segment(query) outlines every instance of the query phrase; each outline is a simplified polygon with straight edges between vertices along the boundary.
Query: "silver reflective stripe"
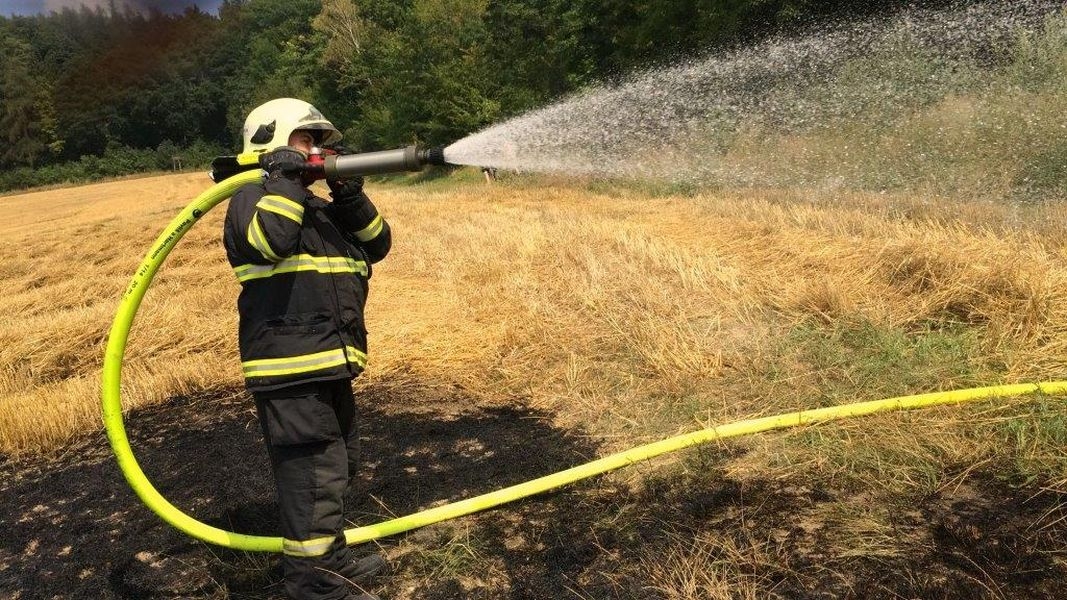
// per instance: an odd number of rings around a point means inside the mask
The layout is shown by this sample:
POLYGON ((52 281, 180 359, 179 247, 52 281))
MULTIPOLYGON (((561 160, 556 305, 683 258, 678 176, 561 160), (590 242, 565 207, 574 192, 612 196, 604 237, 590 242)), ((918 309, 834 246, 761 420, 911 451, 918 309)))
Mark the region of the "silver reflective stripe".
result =
POLYGON ((270 277, 276 274, 303 271, 316 271, 320 273, 358 273, 366 277, 368 272, 366 263, 347 257, 319 257, 306 254, 297 254, 270 265, 245 264, 234 268, 235 273, 239 281, 243 282, 255 279, 270 277))
POLYGON ((302 223, 304 208, 301 204, 280 196, 272 195, 266 195, 259 200, 256 206, 260 209, 275 213, 290 219, 298 223, 302 223))
POLYGON ((360 241, 366 242, 372 240, 379 235, 383 228, 383 218, 378 214, 369 225, 355 234, 360 241))
POLYGON ((335 539, 334 537, 323 537, 304 541, 291 540, 283 538, 283 552, 285 555, 302 557, 317 557, 325 554, 333 543, 335 539))
POLYGON ((277 358, 251 360, 242 362, 243 375, 247 378, 301 374, 335 367, 350 362, 365 368, 367 360, 366 354, 351 346, 317 353, 277 358))
POLYGON ((297 374, 335 367, 347 362, 346 354, 341 348, 329 351, 297 356, 271 359, 261 359, 242 362, 244 377, 262 377, 297 374))

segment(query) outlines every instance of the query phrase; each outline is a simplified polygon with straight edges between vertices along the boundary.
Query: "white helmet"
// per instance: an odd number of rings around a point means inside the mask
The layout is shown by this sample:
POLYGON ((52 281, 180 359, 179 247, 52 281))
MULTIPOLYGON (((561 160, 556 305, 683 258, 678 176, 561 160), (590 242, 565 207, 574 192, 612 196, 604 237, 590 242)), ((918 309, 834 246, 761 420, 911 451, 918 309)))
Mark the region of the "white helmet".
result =
POLYGON ((331 123, 312 105, 304 101, 291 98, 278 98, 265 103, 252 110, 245 121, 243 129, 243 153, 256 153, 265 152, 287 145, 291 133, 296 130, 307 130, 316 135, 316 145, 331 145, 341 140, 342 133, 331 123))

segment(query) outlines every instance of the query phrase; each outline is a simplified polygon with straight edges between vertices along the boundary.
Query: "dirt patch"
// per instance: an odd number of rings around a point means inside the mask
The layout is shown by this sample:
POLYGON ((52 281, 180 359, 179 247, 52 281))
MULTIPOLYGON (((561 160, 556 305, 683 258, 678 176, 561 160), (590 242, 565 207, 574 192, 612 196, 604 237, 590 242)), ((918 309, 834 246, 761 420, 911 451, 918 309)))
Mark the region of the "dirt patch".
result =
MULTIPOLYGON (((672 595, 648 579, 662 557, 686 555, 701 540, 729 541, 700 555, 708 567, 726 560, 758 584, 761 598, 1067 598, 1067 521, 1062 498, 1054 493, 1015 488, 981 473, 970 474, 961 485, 914 501, 903 511, 867 495, 794 482, 734 479, 713 473, 732 457, 712 448, 703 463, 710 471, 695 479, 651 470, 638 490, 601 478, 495 510, 381 541, 380 548, 394 564, 394 573, 372 587, 385 598, 440 599, 660 598, 672 595), (746 552, 764 557, 745 563, 746 552), (735 557, 715 548, 734 548, 735 557)), ((274 556, 229 551, 189 540, 145 509, 125 484, 102 434, 84 437, 53 459, 4 463, 0 469, 0 597, 26 599, 283 598, 274 556)), ((361 427, 365 468, 347 514, 356 525, 501 488, 580 463, 599 455, 596 444, 580 432, 554 429, 549 415, 523 407, 481 404, 452 391, 371 389, 364 392, 361 427)), ((245 533, 276 534, 273 488, 251 401, 240 392, 226 391, 174 400, 128 416, 131 441, 148 476, 172 503, 210 524, 245 533)))
MULTIPOLYGON (((47 462, 28 460, 0 464, 0 597, 35 598, 88 598, 223 597, 258 598, 281 597, 272 556, 233 552, 192 541, 157 518, 132 493, 118 469, 102 432, 79 440, 47 462)), ((447 501, 487 492, 580 463, 596 454, 589 442, 552 427, 547 415, 523 408, 479 405, 459 394, 421 389, 418 399, 398 390, 370 390, 361 395, 361 437, 365 468, 348 506, 348 516, 355 524, 368 524, 447 501)), ((176 506, 208 524, 244 533, 277 535, 273 485, 251 399, 233 390, 170 401, 128 416, 128 433, 143 470, 161 493, 176 506)))

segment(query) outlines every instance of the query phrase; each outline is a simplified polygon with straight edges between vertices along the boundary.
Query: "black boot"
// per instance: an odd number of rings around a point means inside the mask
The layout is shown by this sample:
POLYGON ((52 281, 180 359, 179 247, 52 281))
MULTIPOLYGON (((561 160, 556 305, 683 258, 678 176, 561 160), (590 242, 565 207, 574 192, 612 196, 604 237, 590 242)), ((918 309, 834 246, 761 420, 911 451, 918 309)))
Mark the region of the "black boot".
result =
POLYGON ((378 575, 386 573, 389 569, 389 565, 382 555, 377 553, 373 553, 359 559, 351 561, 344 569, 337 573, 351 581, 356 581, 365 580, 378 575))

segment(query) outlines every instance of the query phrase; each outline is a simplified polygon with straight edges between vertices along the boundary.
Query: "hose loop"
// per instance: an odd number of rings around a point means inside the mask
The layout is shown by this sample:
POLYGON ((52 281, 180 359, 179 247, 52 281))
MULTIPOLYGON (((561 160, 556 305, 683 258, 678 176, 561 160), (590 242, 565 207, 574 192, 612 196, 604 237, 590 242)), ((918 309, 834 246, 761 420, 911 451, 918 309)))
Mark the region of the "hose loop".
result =
MULTIPOLYGON (((909 396, 849 404, 728 423, 641 446, 559 472, 483 495, 367 526, 345 530, 347 544, 358 544, 488 509, 674 451, 710 441, 815 423, 888 411, 912 409, 1035 393, 1058 395, 1067 393, 1067 380, 1041 383, 1005 385, 909 396)), ((213 186, 201 194, 169 223, 148 251, 123 294, 110 331, 104 361, 102 380, 102 414, 109 441, 126 480, 145 505, 165 521, 191 537, 220 546, 246 551, 282 552, 282 538, 241 534, 209 526, 179 510, 157 491, 139 466, 127 437, 121 408, 121 369, 129 332, 143 297, 160 266, 180 239, 201 217, 244 185, 261 181, 261 171, 249 171, 237 174, 213 186)))

